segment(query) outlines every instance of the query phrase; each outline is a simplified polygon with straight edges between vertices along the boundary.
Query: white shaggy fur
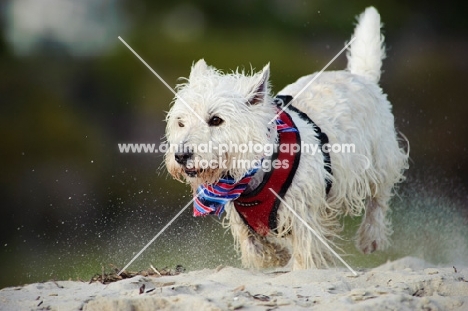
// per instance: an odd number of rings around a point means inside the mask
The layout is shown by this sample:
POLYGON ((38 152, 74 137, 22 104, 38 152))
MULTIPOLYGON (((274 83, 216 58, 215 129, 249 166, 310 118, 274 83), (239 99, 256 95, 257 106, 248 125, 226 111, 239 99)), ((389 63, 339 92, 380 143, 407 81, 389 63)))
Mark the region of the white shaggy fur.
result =
MULTIPOLYGON (((278 93, 295 97, 292 105, 304 112, 327 134, 331 144, 355 144, 355 153, 331 153, 332 176, 324 168, 324 158, 322 153, 302 153, 299 166, 289 189, 284 199, 310 226, 332 245, 340 232, 340 217, 344 215, 358 216, 365 213, 357 235, 356 246, 366 254, 387 247, 391 229, 385 215, 389 208, 388 203, 393 194, 394 185, 404 179, 403 172, 407 167, 408 154, 399 147, 390 104, 378 85, 381 63, 384 53, 380 31, 380 16, 374 8, 368 8, 360 17, 355 33, 356 39, 350 47, 348 55, 348 71, 325 72, 318 77, 314 74, 301 78, 278 93), (334 181, 328 197, 325 192, 325 178, 334 181), (298 93, 314 78, 314 82, 296 98, 298 93)), ((178 87, 178 95, 167 117, 167 139, 170 144, 198 144, 212 141, 214 145, 231 142, 239 144, 249 142, 264 144, 273 142, 277 137, 275 126, 268 123, 276 114, 268 86, 269 70, 268 64, 259 74, 249 75, 239 72, 224 74, 200 60, 194 65, 187 81, 178 87), (207 121, 214 116, 221 118, 224 122, 218 126, 210 126, 207 121), (191 106, 206 123, 202 121, 189 110, 180 98, 191 106)), ((243 222, 233 205, 229 203, 226 208, 228 221, 236 244, 241 251, 243 266, 261 268, 290 264, 294 270, 326 266, 333 261, 331 253, 287 208, 281 205, 278 210, 277 233, 271 231, 265 238, 253 232, 243 222)), ((246 169, 220 169, 196 170, 196 175, 187 175, 186 167, 176 162, 174 152, 170 150, 166 155, 166 167, 176 179, 188 181, 194 192, 201 183, 214 183, 227 173, 239 180, 245 174, 246 169)), ((299 130, 303 142, 319 144, 315 131, 293 111, 287 109, 299 130)), ((262 158, 264 154, 227 152, 221 155, 230 164, 234 158, 252 160, 262 158)), ((218 159, 217 152, 198 152, 192 156, 204 159, 218 159)), ((264 174, 260 170, 248 186, 255 189, 264 174)))
POLYGON ((380 69, 382 64, 382 60, 385 56, 385 51, 383 43, 384 39, 380 32, 381 23, 380 22, 380 17, 375 8, 369 6, 358 18, 358 24, 355 29, 354 36, 356 39, 352 44, 347 55, 348 57, 348 70, 355 74, 364 76, 376 83, 378 83, 380 76, 380 69))

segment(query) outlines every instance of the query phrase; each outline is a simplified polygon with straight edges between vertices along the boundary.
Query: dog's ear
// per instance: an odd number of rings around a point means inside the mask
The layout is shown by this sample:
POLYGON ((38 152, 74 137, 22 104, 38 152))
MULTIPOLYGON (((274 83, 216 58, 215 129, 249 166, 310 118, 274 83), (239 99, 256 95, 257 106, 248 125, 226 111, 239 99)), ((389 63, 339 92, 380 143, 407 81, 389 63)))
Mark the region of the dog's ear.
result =
POLYGON ((209 68, 204 59, 201 59, 194 64, 192 66, 189 79, 193 79, 195 77, 208 70, 209 68))
POLYGON ((248 101, 250 105, 255 105, 263 102, 268 92, 269 74, 270 72, 269 67, 269 63, 263 68, 262 72, 256 75, 256 81, 248 101))

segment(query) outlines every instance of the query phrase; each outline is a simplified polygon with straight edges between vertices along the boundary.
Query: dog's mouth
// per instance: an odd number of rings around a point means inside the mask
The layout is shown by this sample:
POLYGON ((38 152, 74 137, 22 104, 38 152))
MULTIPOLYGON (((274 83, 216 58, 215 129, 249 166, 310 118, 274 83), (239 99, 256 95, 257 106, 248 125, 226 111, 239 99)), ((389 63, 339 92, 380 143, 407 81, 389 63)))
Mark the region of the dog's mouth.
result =
POLYGON ((198 173, 199 175, 200 170, 193 168, 185 168, 184 170, 185 174, 189 177, 197 177, 198 173))
POLYGON ((184 167, 183 170, 185 174, 189 177, 200 177, 203 173, 207 171, 207 169, 203 168, 198 168, 192 167, 190 168, 184 167))
POLYGON ((205 183, 214 183, 221 177, 217 174, 221 174, 222 176, 226 175, 226 173, 217 171, 215 169, 214 171, 206 168, 184 168, 183 171, 187 179, 196 179, 205 183))

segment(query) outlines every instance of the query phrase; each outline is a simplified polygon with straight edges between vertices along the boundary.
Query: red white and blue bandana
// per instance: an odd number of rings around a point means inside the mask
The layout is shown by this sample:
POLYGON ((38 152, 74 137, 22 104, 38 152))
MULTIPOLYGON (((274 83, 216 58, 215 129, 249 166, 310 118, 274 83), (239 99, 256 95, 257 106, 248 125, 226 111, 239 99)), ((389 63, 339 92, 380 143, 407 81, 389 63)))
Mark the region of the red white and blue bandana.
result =
POLYGON ((216 184, 210 185, 200 185, 197 190, 198 195, 194 201, 194 216, 203 216, 211 214, 214 214, 220 217, 224 210, 226 204, 230 201, 237 199, 243 192, 246 188, 252 177, 258 170, 258 168, 254 168, 245 174, 245 175, 237 184, 234 179, 230 176, 220 179, 216 184))

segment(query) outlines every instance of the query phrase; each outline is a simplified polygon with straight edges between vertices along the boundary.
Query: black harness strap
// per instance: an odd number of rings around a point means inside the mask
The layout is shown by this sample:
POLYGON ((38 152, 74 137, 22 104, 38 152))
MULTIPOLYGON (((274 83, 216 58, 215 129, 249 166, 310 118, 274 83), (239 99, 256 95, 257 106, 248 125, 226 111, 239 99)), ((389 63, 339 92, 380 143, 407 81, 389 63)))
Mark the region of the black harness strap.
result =
MULTIPOLYGON (((290 110, 298 114, 301 119, 305 121, 309 124, 313 126, 318 138, 320 141, 320 150, 322 151, 324 158, 324 167, 327 172, 331 175, 333 175, 332 171, 331 164, 330 150, 324 150, 323 147, 324 145, 329 143, 328 136, 323 132, 322 132, 320 127, 314 122, 312 120, 308 115, 290 104, 288 105, 294 97, 287 95, 277 95, 274 100, 274 102, 278 107, 283 108, 286 106, 290 110)), ((332 186, 332 181, 328 178, 324 181, 326 181, 326 194, 328 195, 332 186)))

